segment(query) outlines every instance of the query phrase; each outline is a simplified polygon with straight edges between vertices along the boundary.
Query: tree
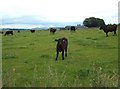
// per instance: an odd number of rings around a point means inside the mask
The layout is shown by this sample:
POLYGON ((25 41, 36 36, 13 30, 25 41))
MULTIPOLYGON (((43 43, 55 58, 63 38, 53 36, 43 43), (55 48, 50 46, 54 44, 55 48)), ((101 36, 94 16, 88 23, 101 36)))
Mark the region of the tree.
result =
POLYGON ((103 19, 92 17, 88 18, 86 18, 83 22, 84 26, 91 27, 99 27, 103 25, 105 25, 105 23, 103 19))

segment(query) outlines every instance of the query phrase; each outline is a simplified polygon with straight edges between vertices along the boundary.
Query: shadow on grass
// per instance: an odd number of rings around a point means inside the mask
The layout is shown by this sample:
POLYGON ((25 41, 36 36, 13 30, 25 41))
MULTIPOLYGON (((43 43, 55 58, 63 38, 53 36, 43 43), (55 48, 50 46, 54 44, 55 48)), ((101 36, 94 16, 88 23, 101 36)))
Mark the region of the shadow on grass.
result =
POLYGON ((42 58, 51 58, 51 56, 46 54, 43 54, 39 57, 42 58))
POLYGON ((10 46, 6 47, 3 48, 7 49, 24 49, 29 47, 26 46, 10 46))
POLYGON ((9 56, 5 56, 1 58, 3 59, 14 59, 18 57, 10 55, 9 56))
POLYGON ((90 71, 88 70, 82 70, 82 69, 78 71, 75 73, 75 76, 79 79, 83 79, 88 77, 90 73, 90 71))

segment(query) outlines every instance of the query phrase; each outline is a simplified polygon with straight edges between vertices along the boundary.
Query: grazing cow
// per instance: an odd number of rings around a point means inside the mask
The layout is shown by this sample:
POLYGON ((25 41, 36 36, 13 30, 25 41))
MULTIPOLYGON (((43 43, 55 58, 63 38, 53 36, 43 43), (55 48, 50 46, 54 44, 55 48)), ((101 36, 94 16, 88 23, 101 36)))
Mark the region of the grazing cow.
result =
POLYGON ((64 50, 65 52, 65 56, 67 56, 67 50, 68 42, 67 38, 58 38, 60 39, 55 39, 56 43, 57 41, 56 50, 57 54, 56 55, 56 61, 58 58, 59 52, 62 52, 62 60, 64 60, 64 50))
POLYGON ((57 31, 55 30, 57 29, 53 28, 48 29, 51 31, 49 32, 53 34, 57 31))
POLYGON ((34 30, 30 30, 31 33, 34 33, 36 31, 34 30))
POLYGON ((5 36, 10 34, 13 35, 13 31, 12 31, 8 30, 10 31, 6 31, 4 35, 5 36))
POLYGON ((100 27, 100 31, 101 29, 106 33, 106 37, 108 37, 108 32, 114 32, 114 35, 112 36, 117 35, 116 31, 117 29, 117 25, 116 24, 110 25, 112 24, 108 25, 105 25, 100 27))
POLYGON ((71 31, 75 31, 76 30, 75 26, 71 26, 70 29, 71 31))

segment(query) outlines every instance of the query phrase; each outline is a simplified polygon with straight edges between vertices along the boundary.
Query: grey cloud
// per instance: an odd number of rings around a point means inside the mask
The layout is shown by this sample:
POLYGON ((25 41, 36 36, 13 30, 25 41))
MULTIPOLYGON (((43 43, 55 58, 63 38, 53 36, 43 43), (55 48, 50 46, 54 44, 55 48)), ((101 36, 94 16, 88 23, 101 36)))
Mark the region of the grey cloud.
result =
POLYGON ((49 25, 57 26, 61 26, 72 25, 76 25, 82 23, 80 22, 52 22, 42 20, 46 18, 44 18, 40 17, 42 18, 39 17, 39 18, 31 16, 21 16, 23 17, 9 18, 3 18, 2 20, 2 24, 5 24, 3 25, 7 24, 6 25, 10 24, 8 25, 13 24, 25 24, 34 25, 38 25, 51 26, 49 25))

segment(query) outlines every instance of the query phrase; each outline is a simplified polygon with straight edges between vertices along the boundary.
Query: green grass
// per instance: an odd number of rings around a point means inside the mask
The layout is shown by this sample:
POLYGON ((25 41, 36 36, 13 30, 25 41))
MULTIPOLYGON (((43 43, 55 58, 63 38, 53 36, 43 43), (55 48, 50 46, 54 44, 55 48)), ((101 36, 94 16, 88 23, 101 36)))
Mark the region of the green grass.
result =
POLYGON ((46 31, 37 31, 34 33, 30 33, 30 31, 21 31, 20 33, 14 32, 16 33, 12 36, 2 36, 2 41, 3 39, 2 46, 2 77, 3 87, 117 87, 118 85, 118 36, 113 36, 112 37, 113 33, 109 33, 109 37, 105 37, 105 33, 102 31, 98 30, 98 28, 90 28, 86 31, 87 27, 86 29, 77 30, 77 31, 72 33, 69 31, 58 31, 53 35, 48 33, 50 32, 46 31), (68 57, 65 57, 65 60, 62 60, 61 54, 59 55, 58 60, 59 61, 55 61, 56 52, 56 42, 54 42, 55 38, 65 37, 68 38, 69 43, 68 50, 68 57))

